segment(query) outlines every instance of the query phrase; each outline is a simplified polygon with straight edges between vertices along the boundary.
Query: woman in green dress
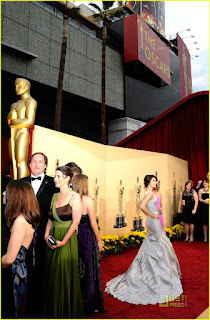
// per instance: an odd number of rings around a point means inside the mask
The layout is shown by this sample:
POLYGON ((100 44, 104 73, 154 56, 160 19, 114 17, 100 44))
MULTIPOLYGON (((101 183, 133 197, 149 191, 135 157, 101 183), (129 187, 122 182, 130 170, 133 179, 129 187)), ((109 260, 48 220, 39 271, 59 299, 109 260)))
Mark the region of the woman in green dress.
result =
POLYGON ((46 318, 83 318, 83 306, 80 285, 78 262, 78 254, 77 237, 75 231, 80 221, 82 212, 82 206, 79 194, 69 189, 69 182, 71 174, 70 168, 64 166, 56 169, 54 182, 57 188, 60 188, 60 192, 55 194, 52 199, 51 209, 49 213, 49 217, 45 233, 45 240, 47 244, 45 262, 45 270, 43 312, 43 316, 46 318))

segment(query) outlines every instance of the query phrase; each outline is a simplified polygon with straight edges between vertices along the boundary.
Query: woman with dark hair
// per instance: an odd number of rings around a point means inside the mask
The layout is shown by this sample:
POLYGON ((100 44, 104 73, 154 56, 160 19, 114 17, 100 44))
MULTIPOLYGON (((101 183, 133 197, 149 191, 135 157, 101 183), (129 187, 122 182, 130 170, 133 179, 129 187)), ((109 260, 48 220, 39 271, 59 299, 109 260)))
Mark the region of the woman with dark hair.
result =
POLYGON ((145 305, 150 304, 164 303, 175 299, 182 294, 181 275, 179 263, 170 240, 166 235, 161 225, 157 207, 157 200, 153 193, 156 188, 157 178, 153 175, 148 175, 144 177, 144 182, 146 189, 141 205, 141 209, 147 216, 146 222, 147 232, 146 237, 129 269, 125 273, 113 279, 106 284, 106 291, 119 300, 138 305, 139 304, 145 305))
POLYGON ((80 285, 78 262, 78 250, 77 239, 75 231, 80 221, 82 212, 82 206, 79 194, 69 189, 69 183, 71 175, 70 167, 62 166, 56 169, 54 181, 57 188, 60 188, 60 192, 55 194, 52 199, 51 208, 49 212, 49 217, 45 232, 45 240, 47 244, 45 261, 44 294, 43 309, 44 317, 51 318, 79 318, 83 317, 83 306, 80 285))
POLYGON ((178 208, 178 213, 182 213, 182 219, 185 225, 186 237, 185 242, 193 242, 194 240, 194 230, 195 214, 197 210, 198 202, 198 196, 195 190, 191 189, 193 188, 193 182, 189 179, 185 184, 185 190, 180 192, 180 198, 178 208), (182 206, 182 210, 181 212, 181 208, 182 206))
POLYGON ((209 180, 206 178, 203 182, 203 188, 199 190, 198 196, 199 198, 200 205, 200 209, 201 219, 203 227, 204 238, 203 242, 206 243, 208 242, 208 238, 207 237, 208 233, 209 219, 209 180))
POLYGON ((34 233, 40 221, 40 211, 38 203, 32 187, 29 183, 21 180, 11 180, 8 184, 4 193, 4 203, 6 204, 5 211, 5 217, 7 224, 11 232, 6 254, 2 256, 2 268, 6 268, 12 265, 13 292, 14 296, 15 314, 15 318, 24 318, 25 316, 27 285, 27 274, 26 257, 27 251, 33 239, 34 233))
POLYGON ((102 246, 98 226, 96 220, 95 214, 94 203, 93 199, 89 197, 88 184, 88 177, 83 174, 77 174, 73 180, 72 188, 75 192, 79 193, 82 201, 82 218, 81 218, 78 230, 78 251, 80 262, 80 281, 83 300, 84 310, 86 316, 90 315, 96 312, 104 312, 103 297, 101 280, 99 260, 97 251, 102 251, 102 246))

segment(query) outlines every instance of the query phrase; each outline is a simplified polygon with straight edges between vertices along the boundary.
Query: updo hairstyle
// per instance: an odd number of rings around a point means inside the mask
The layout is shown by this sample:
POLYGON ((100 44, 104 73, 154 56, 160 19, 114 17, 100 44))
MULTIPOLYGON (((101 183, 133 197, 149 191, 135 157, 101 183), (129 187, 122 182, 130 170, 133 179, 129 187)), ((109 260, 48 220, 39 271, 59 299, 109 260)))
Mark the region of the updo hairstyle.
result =
POLYGON ((149 184, 152 179, 153 178, 157 179, 155 180, 158 181, 156 176, 152 175, 146 175, 144 179, 144 184, 146 189, 147 188, 149 184))
POLYGON ((56 171, 61 171, 64 176, 68 177, 69 175, 70 179, 71 179, 73 175, 72 171, 71 171, 70 167, 66 166, 61 166, 57 168, 56 167, 56 171))

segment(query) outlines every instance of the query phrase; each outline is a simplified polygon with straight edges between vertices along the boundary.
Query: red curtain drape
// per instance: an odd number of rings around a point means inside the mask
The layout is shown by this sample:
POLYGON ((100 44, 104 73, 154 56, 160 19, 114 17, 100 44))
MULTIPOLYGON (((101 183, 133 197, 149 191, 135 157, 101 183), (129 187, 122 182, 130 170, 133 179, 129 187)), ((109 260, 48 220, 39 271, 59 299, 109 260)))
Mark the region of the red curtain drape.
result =
POLYGON ((208 171, 209 155, 209 148, 208 150, 209 142, 209 91, 193 94, 182 100, 174 106, 128 137, 117 144, 116 146, 131 148, 135 149, 165 153, 169 154, 188 161, 188 167, 189 177, 196 184, 199 178, 204 179, 208 171))

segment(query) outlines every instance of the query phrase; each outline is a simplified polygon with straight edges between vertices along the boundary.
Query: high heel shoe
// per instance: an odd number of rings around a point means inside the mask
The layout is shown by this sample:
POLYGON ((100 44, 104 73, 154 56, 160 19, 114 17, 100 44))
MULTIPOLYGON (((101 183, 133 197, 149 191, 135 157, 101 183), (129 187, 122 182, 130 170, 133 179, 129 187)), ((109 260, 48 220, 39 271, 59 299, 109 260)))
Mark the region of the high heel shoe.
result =
POLYGON ((103 313, 107 312, 107 309, 98 309, 100 310, 95 310, 95 313, 103 313))
POLYGON ((189 238, 187 239, 185 239, 184 242, 189 242, 189 238))
POLYGON ((189 240, 190 243, 194 242, 194 238, 193 240, 189 240))

